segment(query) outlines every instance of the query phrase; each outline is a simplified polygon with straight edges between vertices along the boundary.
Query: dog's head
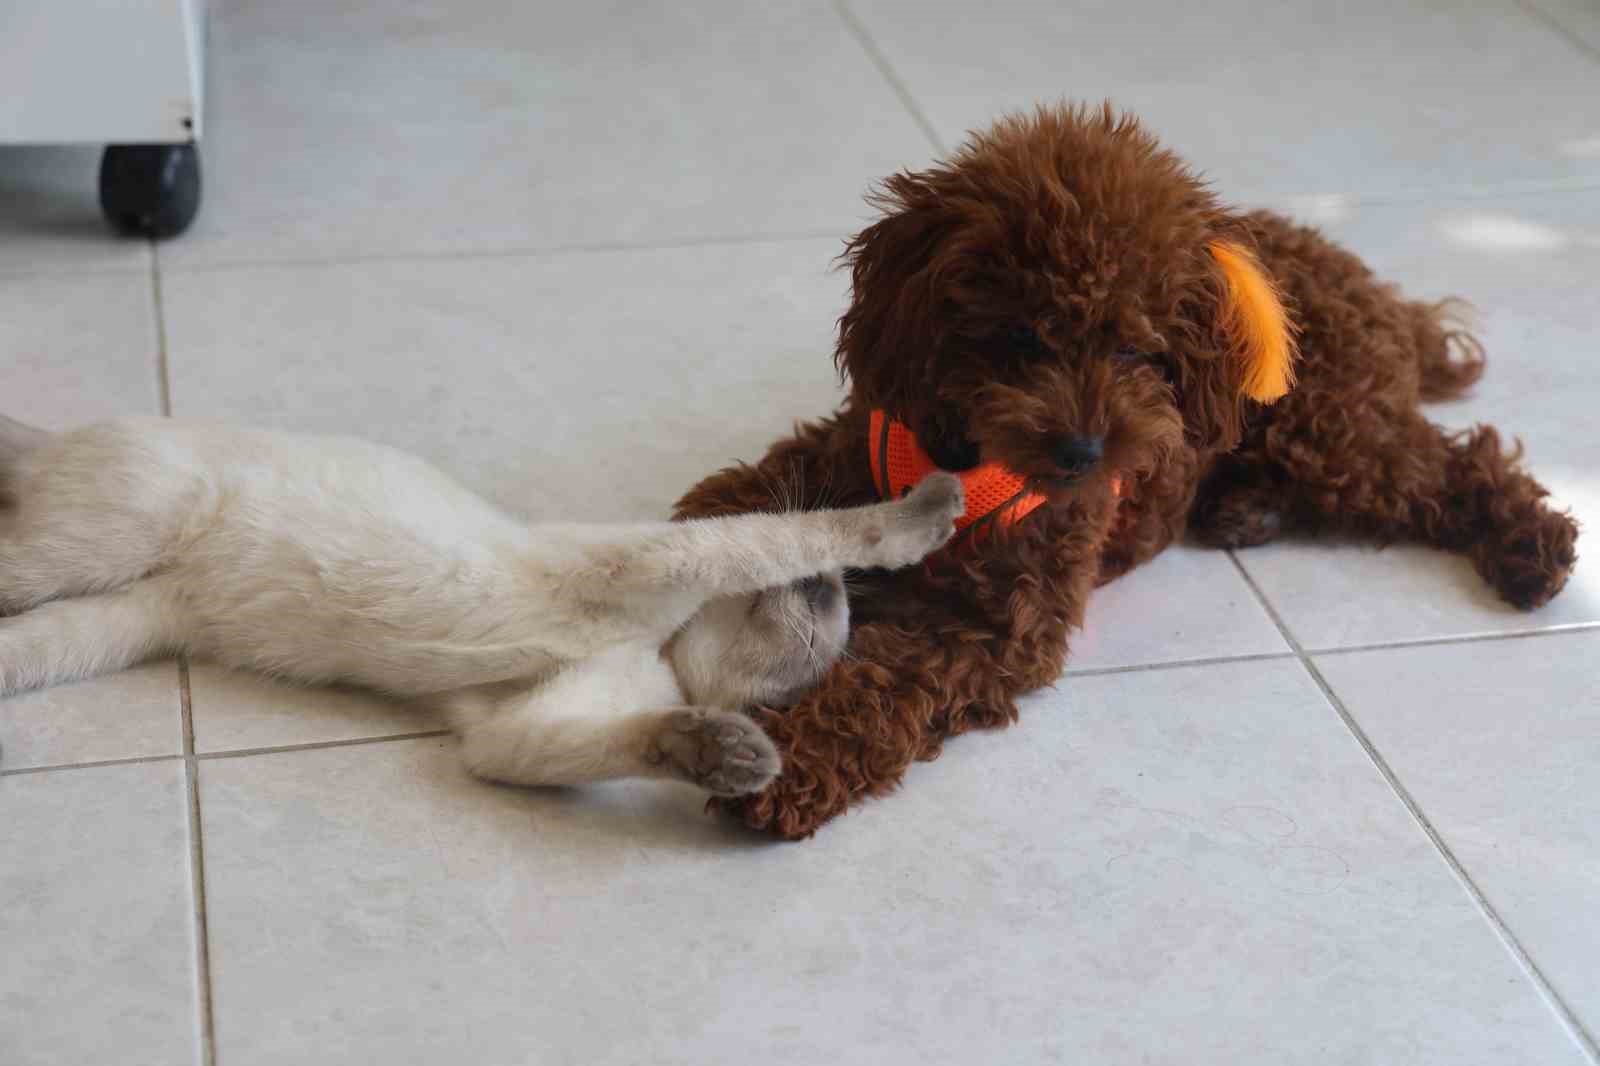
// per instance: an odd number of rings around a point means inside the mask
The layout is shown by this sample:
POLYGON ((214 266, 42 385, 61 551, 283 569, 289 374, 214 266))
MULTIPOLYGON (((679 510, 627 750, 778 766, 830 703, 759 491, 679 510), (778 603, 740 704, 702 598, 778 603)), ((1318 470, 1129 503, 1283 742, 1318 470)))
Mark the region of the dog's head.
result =
POLYGON ((1057 108, 1005 119, 967 143, 946 164, 889 178, 872 199, 884 216, 850 241, 844 257, 852 272, 853 300, 840 322, 837 358, 859 405, 884 409, 910 426, 934 460, 950 470, 998 459, 1055 499, 1107 488, 1114 477, 1148 474, 1176 449, 1219 450, 1237 444, 1245 403, 1275 399, 1289 386, 1293 337, 1273 286, 1241 240, 1241 227, 1183 164, 1132 120, 1109 111, 1057 108))

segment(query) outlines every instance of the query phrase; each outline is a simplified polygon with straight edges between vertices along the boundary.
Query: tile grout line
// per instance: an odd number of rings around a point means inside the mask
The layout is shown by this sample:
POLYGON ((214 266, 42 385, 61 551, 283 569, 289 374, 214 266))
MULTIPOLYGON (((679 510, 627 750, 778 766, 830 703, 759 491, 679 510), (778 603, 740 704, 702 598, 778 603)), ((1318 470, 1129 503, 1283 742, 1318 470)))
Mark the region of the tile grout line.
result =
MULTIPOLYGON (((1079 669, 1069 666, 1055 684, 1077 679, 1241 663, 1280 661, 1304 656, 1323 657, 1377 651, 1415 649, 1463 644, 1524 640, 1600 630, 1600 622, 1584 622, 1526 631, 1450 636, 1360 645, 1320 648, 1168 660, 1079 669)), ((452 732, 445 728, 340 739, 195 752, 192 758, 202 761, 317 750, 447 736, 452 732)), ((0 776, 21 775, 169 761, 189 757, 182 753, 84 761, 5 769, 0 767, 0 776)))
MULTIPOLYGON (((167 269, 189 275, 239 270, 375 264, 465 262, 514 259, 545 260, 569 256, 787 243, 844 238, 844 229, 727 236, 689 237, 678 239, 596 242, 545 247, 519 247, 473 250, 419 250, 234 259, 226 258, 168 265, 167 269)), ((1504 196, 1533 196, 1600 191, 1600 179, 1581 178, 1567 181, 1399 191, 1367 194, 1316 193, 1303 195, 1319 198, 1334 195, 1357 207, 1399 207, 1429 201, 1468 201, 1504 196)), ((133 272, 126 268, 101 268, 78 272, 52 269, 28 272, 0 270, 0 277, 74 278, 86 273, 102 276, 119 276, 133 272)), ((1229 198, 1234 203, 1284 210, 1282 200, 1293 193, 1265 192, 1229 198)))
MULTIPOLYGON (((203 831, 195 750, 192 696, 188 658, 181 655, 177 659, 188 838, 189 844, 198 1023, 198 1038, 201 1066, 215 1066, 213 998, 205 883, 203 831)), ((156 321, 157 359, 161 413, 163 417, 172 417, 170 368, 158 245, 150 242, 152 297, 156 321)))
POLYGON ((843 230, 818 230, 731 236, 693 237, 652 241, 620 241, 580 243, 547 247, 515 247, 473 250, 421 250, 273 257, 254 259, 222 259, 173 265, 170 269, 180 273, 205 273, 247 269, 361 264, 428 263, 516 259, 542 260, 578 255, 599 255, 626 252, 666 251, 697 248, 792 243, 828 239, 843 239, 843 230))
POLYGON ((17 266, 0 266, 0 281, 49 280, 57 281, 87 278, 96 279, 120 278, 125 279, 135 279, 149 272, 148 261, 111 265, 89 263, 78 265, 33 264, 25 267, 17 266))
MULTIPOLYGON (((1078 669, 1068 666, 1059 680, 1201 666, 1278 660, 1305 656, 1328 656, 1375 651, 1424 648, 1472 643, 1511 641, 1586 632, 1600 629, 1600 621, 1564 624, 1535 630, 1459 635, 1401 640, 1360 645, 1307 649, 1265 652, 1186 659, 1164 660, 1115 666, 1078 669)), ((1277 620, 1273 612, 1269 611, 1269 617, 1277 620)))
POLYGON ((193 926, 195 942, 199 1024, 199 1038, 202 1066, 215 1066, 215 1052, 213 997, 204 869, 204 850, 197 763, 195 755, 191 685, 187 657, 178 660, 180 705, 182 718, 185 779, 186 783, 193 908, 193 926))
POLYGON ((1465 634, 1432 638, 1420 638, 1346 646, 1336 646, 1304 650, 1308 656, 1336 656, 1354 653, 1385 650, 1422 648, 1491 642, 1510 641, 1587 632, 1600 629, 1600 621, 1561 624, 1540 629, 1490 633, 1465 634))
MULTIPOLYGON (((452 730, 441 728, 436 729, 304 743, 236 749, 226 749, 194 754, 181 753, 85 761, 6 769, 0 769, 0 777, 98 768, 123 765, 155 763, 178 760, 210 761, 214 760, 337 748, 449 736, 452 730)), ((187 684, 186 665, 181 682, 187 684)))
POLYGON ((1559 19, 1529 0, 1513 0, 1514 6, 1521 10, 1531 18, 1564 40, 1587 58, 1600 62, 1600 50, 1593 46, 1559 19))
MULTIPOLYGON (((1302 649, 1304 656, 1323 657, 1378 651, 1415 649, 1454 645, 1534 639, 1600 630, 1600 622, 1583 622, 1525 631, 1450 636, 1348 646, 1302 649)), ((1168 660, 1079 669, 1068 666, 1056 684, 1074 679, 1253 662, 1264 662, 1299 658, 1300 652, 1279 651, 1168 660)), ((204 761, 450 736, 450 729, 442 728, 330 740, 196 752, 192 758, 204 761)), ((84 761, 5 769, 0 767, 0 777, 167 761, 186 758, 182 753, 84 761)))
POLYGON ((936 130, 916 103, 907 86, 894 70, 863 24, 848 6, 848 0, 834 0, 834 8, 847 29, 855 38, 871 62, 888 84, 908 114, 931 144, 938 155, 944 155, 946 150, 936 130))
POLYGON ((184 757, 180 754, 169 754, 165 755, 139 756, 100 760, 89 760, 71 763, 49 764, 40 766, 0 769, 0 777, 72 770, 155 763, 178 760, 184 757))
POLYGON ((1076 669, 1069 665, 1059 679, 1058 683, 1076 678, 1112 676, 1122 674, 1227 664, 1269 661, 1295 658, 1294 652, 1286 650, 1279 652, 1265 652, 1140 663, 1117 666, 1076 669))
POLYGON ((1600 1064, 1600 1046, 1538 967, 1448 845, 1393 769, 1291 631, 1251 574, 1243 566, 1232 549, 1226 554, 1325 698, 1396 796, 1403 804, 1469 897, 1575 1043, 1591 1063, 1600 1064))
POLYGON ((1421 204, 1460 204, 1489 199, 1552 196, 1600 191, 1600 179, 1593 176, 1550 179, 1509 179, 1482 185, 1402 186, 1362 193, 1325 189, 1320 192, 1290 192, 1279 189, 1249 189, 1226 195, 1227 202, 1245 210, 1260 207, 1295 215, 1295 202, 1335 199, 1342 204, 1358 208, 1383 208, 1413 206, 1421 204))
POLYGON ((408 740, 432 738, 451 735, 451 730, 442 728, 432 730, 418 731, 334 740, 240 749, 229 749, 197 754, 194 759, 204 761, 330 749, 408 740))
POLYGON ((150 275, 156 346, 156 366, 160 414, 168 419, 172 416, 170 372, 159 255, 154 242, 150 242, 150 275))

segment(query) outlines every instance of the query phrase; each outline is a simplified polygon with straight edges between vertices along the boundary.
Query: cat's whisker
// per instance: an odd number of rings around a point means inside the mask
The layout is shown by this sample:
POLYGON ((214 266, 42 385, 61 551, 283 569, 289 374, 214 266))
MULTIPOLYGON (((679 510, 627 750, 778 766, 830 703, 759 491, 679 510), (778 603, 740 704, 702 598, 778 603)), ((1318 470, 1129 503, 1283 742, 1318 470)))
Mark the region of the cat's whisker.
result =
POLYGON ((781 513, 778 491, 773 480, 767 472, 757 465, 751 468, 757 476, 768 493, 771 500, 773 510, 769 513, 781 513))

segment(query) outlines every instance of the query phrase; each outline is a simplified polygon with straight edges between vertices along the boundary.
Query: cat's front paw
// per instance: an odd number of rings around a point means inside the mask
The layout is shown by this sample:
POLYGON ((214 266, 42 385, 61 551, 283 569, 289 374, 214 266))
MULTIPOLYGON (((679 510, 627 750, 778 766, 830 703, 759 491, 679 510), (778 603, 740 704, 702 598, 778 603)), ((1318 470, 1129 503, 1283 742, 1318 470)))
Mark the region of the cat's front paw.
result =
POLYGON ((955 533, 955 520, 965 512, 964 489, 959 478, 951 474, 940 472, 929 476, 900 500, 877 507, 867 534, 874 567, 898 568, 916 563, 948 542, 955 533))
POLYGON ((781 769, 781 760, 775 746, 756 722, 740 713, 695 708, 669 712, 651 745, 651 761, 672 770, 674 776, 702 787, 718 796, 733 797, 758 792, 770 785, 781 769))

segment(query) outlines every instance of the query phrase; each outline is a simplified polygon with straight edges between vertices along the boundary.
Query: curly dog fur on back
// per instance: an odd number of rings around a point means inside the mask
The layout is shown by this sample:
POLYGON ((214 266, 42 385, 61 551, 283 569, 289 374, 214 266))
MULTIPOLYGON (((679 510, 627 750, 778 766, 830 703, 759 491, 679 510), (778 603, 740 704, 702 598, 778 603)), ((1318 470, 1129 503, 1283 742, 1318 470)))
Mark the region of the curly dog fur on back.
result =
POLYGON ((869 413, 878 408, 904 423, 939 466, 958 471, 995 459, 1022 476, 1049 504, 922 569, 855 576, 852 655, 794 708, 759 713, 785 757, 784 774, 769 791, 727 804, 750 825, 802 838, 861 796, 892 790, 912 761, 936 757, 946 736, 1015 720, 1018 697, 1057 678, 1092 589, 1151 557, 1182 535, 1226 549, 1260 544, 1287 530, 1329 531, 1389 542, 1408 539, 1463 553, 1507 602, 1530 610, 1560 591, 1575 560, 1576 523, 1544 505, 1545 492, 1489 426, 1451 435, 1423 418, 1418 402, 1456 396, 1483 373, 1478 342, 1452 325, 1448 306, 1409 301, 1316 231, 1267 212, 1235 213, 1133 119, 1109 110, 1060 107, 1003 119, 936 167, 890 177, 873 197, 882 217, 847 243, 853 296, 839 324, 836 360, 852 391, 833 417, 802 426, 758 463, 722 470, 691 490, 679 504, 679 518, 771 508, 775 483, 812 489, 799 506, 864 503, 878 496, 869 467, 869 413), (1246 301, 1280 305, 1289 313, 1276 342, 1298 342, 1297 385, 1273 404, 1289 374, 1264 362, 1246 301))

